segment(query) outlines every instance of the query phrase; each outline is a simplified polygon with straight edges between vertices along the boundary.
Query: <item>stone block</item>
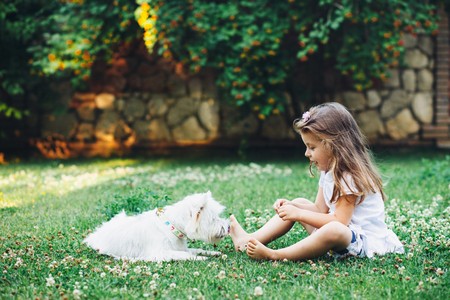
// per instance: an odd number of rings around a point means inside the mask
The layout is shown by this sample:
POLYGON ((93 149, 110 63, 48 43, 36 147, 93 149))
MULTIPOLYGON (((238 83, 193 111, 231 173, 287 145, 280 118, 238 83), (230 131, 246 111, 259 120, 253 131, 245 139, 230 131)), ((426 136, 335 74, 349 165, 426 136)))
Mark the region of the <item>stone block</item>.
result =
POLYGON ((405 54, 405 64, 411 68, 417 69, 427 67, 429 62, 428 57, 418 49, 414 49, 410 50, 407 50, 405 54))
POLYGON ((114 107, 115 95, 114 95, 110 93, 99 93, 95 98, 95 103, 97 108, 104 110, 109 109, 113 109, 114 107))
POLYGON ((209 100, 201 102, 198 112, 199 119, 201 123, 209 132, 209 136, 216 137, 218 133, 219 129, 220 122, 219 113, 219 102, 213 99, 209 99, 209 100))
POLYGON ((411 69, 406 69, 408 70, 403 71, 402 76, 403 87, 406 91, 410 92, 414 92, 416 89, 416 76, 415 71, 411 69))
POLYGON ((433 102, 432 95, 429 93, 418 93, 414 95, 412 103, 412 109, 414 114, 420 122, 424 123, 425 124, 430 124, 433 120, 433 102))
POLYGON ((418 90, 421 91, 430 91, 433 89, 433 85, 434 79, 433 75, 431 71, 427 69, 423 69, 419 71, 418 72, 417 76, 418 80, 418 90))
POLYGON ((348 109, 358 111, 364 109, 366 105, 366 99, 363 93, 359 92, 350 91, 346 92, 343 92, 342 95, 343 101, 345 105, 348 109))
POLYGON ((405 108, 393 118, 388 120, 386 123, 386 129, 389 136, 394 140, 399 140, 407 138, 411 134, 417 133, 420 129, 418 122, 414 118, 410 110, 405 108))
POLYGON ((192 142, 205 140, 207 137, 207 135, 203 128, 200 125, 195 117, 190 117, 184 122, 178 126, 173 129, 172 132, 173 137, 176 142, 192 142))
POLYGON ((381 117, 385 119, 385 118, 389 118, 394 116, 395 115, 401 110, 406 107, 411 103, 411 97, 407 94, 405 90, 402 90, 399 89, 392 91, 388 98, 384 101, 381 107, 381 117))

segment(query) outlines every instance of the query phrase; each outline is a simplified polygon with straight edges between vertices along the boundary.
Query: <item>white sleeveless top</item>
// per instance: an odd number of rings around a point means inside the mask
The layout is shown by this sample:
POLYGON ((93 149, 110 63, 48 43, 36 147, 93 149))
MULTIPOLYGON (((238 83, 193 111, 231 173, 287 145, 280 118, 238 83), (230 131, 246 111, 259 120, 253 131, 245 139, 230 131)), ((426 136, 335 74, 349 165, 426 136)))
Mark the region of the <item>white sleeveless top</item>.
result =
MULTIPOLYGON (((360 234, 364 242, 363 251, 368 258, 372 257, 376 254, 382 255, 386 253, 404 253, 404 249, 402 244, 396 235, 392 230, 388 229, 385 223, 385 214, 384 203, 380 193, 366 194, 366 196, 363 202, 359 204, 360 197, 357 198, 355 208, 349 225, 347 226, 354 232, 360 234)), ((333 214, 336 208, 336 202, 331 203, 331 198, 334 186, 334 182, 332 172, 326 173, 322 171, 320 176, 319 185, 323 190, 323 195, 330 214, 333 214)), ((346 178, 348 185, 342 180, 341 184, 344 188, 346 194, 354 194, 357 189, 354 185, 352 178, 349 174, 346 178)))

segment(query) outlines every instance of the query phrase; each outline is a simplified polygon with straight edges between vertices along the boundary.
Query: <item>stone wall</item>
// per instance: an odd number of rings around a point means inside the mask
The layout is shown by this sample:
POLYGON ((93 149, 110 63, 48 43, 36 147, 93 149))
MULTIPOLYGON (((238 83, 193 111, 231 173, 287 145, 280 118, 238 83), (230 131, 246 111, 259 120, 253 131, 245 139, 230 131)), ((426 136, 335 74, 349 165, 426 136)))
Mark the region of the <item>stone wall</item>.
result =
POLYGON ((406 50, 405 54, 404 67, 389 70, 389 75, 382 88, 377 90, 370 90, 366 92, 356 92, 352 91, 344 92, 338 97, 342 99, 344 104, 352 110, 363 131, 372 143, 428 143, 420 136, 422 127, 433 123, 434 109, 434 85, 435 81, 433 72, 435 63, 434 56, 434 43, 432 38, 428 36, 420 36, 404 35, 404 41, 406 50))
MULTIPOLYGON (((154 148, 196 144, 213 145, 237 145, 244 137, 253 143, 261 145, 274 144, 281 145, 298 143, 291 125, 295 116, 293 107, 283 115, 272 116, 262 122, 252 113, 242 116, 238 110, 222 103, 216 86, 214 73, 210 69, 195 75, 184 74, 181 66, 149 55, 140 43, 121 50, 115 57, 111 65, 98 64, 93 71, 93 79, 88 92, 73 94, 67 102, 67 110, 62 114, 54 114, 43 116, 42 137, 58 133, 66 139, 75 153, 86 155, 102 154, 106 149, 128 149, 132 147, 154 148), (101 149, 96 152, 85 149, 101 149)), ((434 103, 435 96, 435 42, 432 37, 405 35, 404 40, 406 51, 404 66, 389 70, 388 78, 381 88, 364 92, 348 91, 337 92, 331 97, 344 104, 350 109, 372 144, 434 144, 436 140, 423 137, 423 128, 432 125, 436 114, 434 103)))

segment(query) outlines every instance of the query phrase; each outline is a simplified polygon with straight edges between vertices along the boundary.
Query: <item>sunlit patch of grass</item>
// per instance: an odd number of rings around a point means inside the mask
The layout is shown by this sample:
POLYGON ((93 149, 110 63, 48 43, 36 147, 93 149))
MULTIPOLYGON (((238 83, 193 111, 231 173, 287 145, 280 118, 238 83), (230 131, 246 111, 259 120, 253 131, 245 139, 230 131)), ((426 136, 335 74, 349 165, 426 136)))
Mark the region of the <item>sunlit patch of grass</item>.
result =
POLYGON ((0 192, 0 209, 8 208, 17 206, 15 205, 17 204, 13 201, 6 198, 2 192, 0 192))

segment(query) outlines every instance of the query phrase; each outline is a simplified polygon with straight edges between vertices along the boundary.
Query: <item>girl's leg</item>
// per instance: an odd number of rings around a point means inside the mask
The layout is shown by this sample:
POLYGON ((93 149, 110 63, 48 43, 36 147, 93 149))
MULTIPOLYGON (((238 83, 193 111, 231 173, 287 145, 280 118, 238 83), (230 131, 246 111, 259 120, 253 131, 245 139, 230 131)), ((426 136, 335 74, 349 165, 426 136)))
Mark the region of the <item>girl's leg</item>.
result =
POLYGON ((257 240, 252 238, 248 241, 247 254, 252 258, 256 259, 279 260, 285 259, 294 261, 315 258, 323 255, 330 250, 341 250, 346 248, 350 244, 352 236, 351 230, 340 222, 334 221, 323 226, 311 235, 291 246, 277 250, 269 249, 257 240))
MULTIPOLYGON (((263 244, 267 244, 272 241, 283 235, 291 229, 296 222, 284 221, 276 215, 269 220, 263 227, 252 233, 247 233, 242 227, 233 215, 230 218, 230 235, 234 244, 236 252, 245 250, 248 241, 253 238, 257 240, 263 244)), ((308 200, 303 198, 299 198, 292 201, 296 206, 313 211, 316 211, 316 207, 308 200)), ((315 228, 307 224, 301 223, 301 224, 307 231, 310 235, 315 228)))
POLYGON ((230 215, 230 236, 232 239, 236 251, 245 251, 247 244, 250 239, 255 239, 259 241, 264 244, 266 244, 272 241, 281 236, 290 230, 294 224, 294 222, 287 221, 283 221, 278 215, 273 216, 263 227, 252 233, 247 233, 242 227, 234 216, 235 215, 230 215))
MULTIPOLYGON (((307 199, 303 198, 297 198, 291 201, 295 204, 295 206, 299 207, 299 208, 315 212, 320 212, 317 208, 312 202, 307 199)), ((316 228, 308 224, 301 222, 299 222, 310 235, 316 228)))

